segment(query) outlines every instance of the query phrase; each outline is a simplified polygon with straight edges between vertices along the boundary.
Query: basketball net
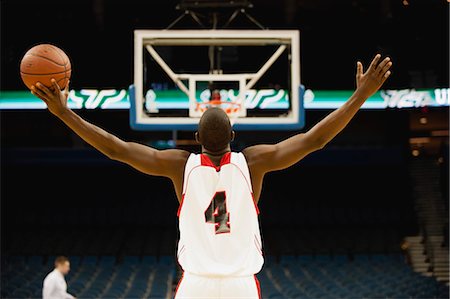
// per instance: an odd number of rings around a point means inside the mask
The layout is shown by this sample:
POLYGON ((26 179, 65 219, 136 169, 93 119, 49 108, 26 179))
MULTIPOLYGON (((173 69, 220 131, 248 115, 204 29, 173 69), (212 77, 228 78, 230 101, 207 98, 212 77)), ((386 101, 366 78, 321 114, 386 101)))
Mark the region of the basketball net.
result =
POLYGON ((212 107, 216 107, 220 108, 225 111, 228 116, 230 120, 232 127, 237 119, 242 108, 242 104, 236 101, 222 101, 221 96, 219 91, 212 91, 210 100, 207 102, 198 102, 196 105, 196 110, 202 114, 208 109, 212 107))

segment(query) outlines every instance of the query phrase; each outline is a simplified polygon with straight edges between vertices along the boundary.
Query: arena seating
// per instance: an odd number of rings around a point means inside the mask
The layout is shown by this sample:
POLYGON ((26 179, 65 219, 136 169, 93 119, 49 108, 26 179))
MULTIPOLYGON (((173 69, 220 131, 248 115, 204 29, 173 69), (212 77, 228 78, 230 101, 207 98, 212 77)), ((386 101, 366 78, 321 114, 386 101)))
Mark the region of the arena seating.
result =
POLYGON ((358 255, 350 262, 347 256, 341 255, 335 256, 321 255, 316 257, 308 256, 281 256, 279 263, 268 262, 263 270, 259 275, 264 298, 448 298, 448 286, 438 283, 433 277, 426 277, 414 272, 404 262, 401 255, 358 255))
MULTIPOLYGON (((154 256, 147 256, 141 259, 136 256, 126 256, 118 265, 115 257, 109 256, 98 257, 94 256, 86 256, 82 258, 78 256, 70 257, 72 270, 67 277, 70 292, 80 298, 166 298, 167 294, 171 294, 175 280, 176 268, 172 257, 162 256, 158 262, 154 256)), ((53 257, 48 257, 43 264, 43 257, 37 256, 26 257, 18 256, 7 259, 2 272, 2 298, 38 298, 42 296, 42 282, 44 277, 52 268, 53 257)))
MULTIPOLYGON (((414 272, 405 264, 401 255, 355 255, 351 260, 345 255, 310 255, 300 256, 284 255, 276 259, 268 255, 263 271, 258 276, 261 283, 263 298, 405 298, 449 298, 449 287, 438 282, 432 277, 426 277, 414 272)), ((178 281, 177 268, 173 256, 142 256, 126 256, 118 260, 112 256, 71 256, 72 270, 67 279, 70 292, 81 298, 170 298, 178 281)), ((42 280, 51 269, 53 257, 29 256, 15 256, 3 260, 1 298, 35 298, 41 296, 42 280)))
MULTIPOLYGON (((40 164, 10 167, 7 178, 16 182, 28 181, 27 188, 5 189, 5 198, 9 198, 8 211, 3 218, 10 228, 2 237, 2 298, 23 298, 40 297, 43 277, 51 270, 54 255, 68 255, 72 262, 72 270, 67 278, 70 291, 80 298, 163 298, 170 297, 177 284, 180 273, 174 258, 177 238, 176 213, 178 207, 170 182, 161 178, 143 176, 124 167, 105 161, 87 171, 86 165, 78 166, 53 163, 51 177, 57 188, 48 190, 42 177, 40 164), (81 176, 85 182, 94 182, 98 188, 70 188, 70 193, 66 191, 67 182, 78 182, 81 176), (49 195, 29 202, 36 192, 49 195), (64 204, 68 208, 61 211, 60 194, 64 194, 64 204)), ((403 161, 392 162, 387 158, 385 164, 370 162, 377 154, 370 155, 364 151, 350 156, 362 156, 367 163, 357 164, 351 159, 332 159, 326 154, 314 156, 299 166, 267 176, 260 203, 262 236, 267 257, 265 266, 259 277, 264 298, 448 298, 448 288, 431 277, 420 276, 401 260, 401 245, 405 236, 416 235, 419 229, 410 192, 410 183, 406 165, 403 161), (299 188, 284 188, 293 176, 297 179, 299 188), (331 160, 342 164, 328 165, 331 160)))

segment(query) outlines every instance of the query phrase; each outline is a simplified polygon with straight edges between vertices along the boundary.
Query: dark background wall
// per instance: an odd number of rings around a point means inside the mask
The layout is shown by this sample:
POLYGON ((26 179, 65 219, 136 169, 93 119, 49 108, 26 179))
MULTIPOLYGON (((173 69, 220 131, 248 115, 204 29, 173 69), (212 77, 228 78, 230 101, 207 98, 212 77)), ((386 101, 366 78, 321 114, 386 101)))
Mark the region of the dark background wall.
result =
MULTIPOLYGON (((387 84, 386 88, 431 87, 446 87, 448 82, 448 2, 443 0, 383 0, 379 1, 363 0, 345 0, 341 1, 321 0, 312 1, 300 0, 273 1, 269 0, 255 0, 251 14, 266 26, 273 29, 292 28, 301 30, 302 80, 306 88, 321 89, 350 89, 354 87, 354 75, 356 60, 360 59, 366 62, 378 51, 392 57, 395 63, 393 76, 387 84)), ((2 67, 1 89, 24 89, 17 72, 20 58, 32 45, 44 42, 54 43, 69 53, 73 64, 72 88, 126 88, 132 82, 133 40, 132 30, 146 28, 163 29, 181 13, 174 9, 178 1, 172 0, 139 0, 117 1, 95 0, 67 0, 62 2, 53 0, 34 1, 20 0, 2 0, 1 5, 1 59, 2 67)), ((186 19, 177 28, 197 28, 194 23, 186 19)), ((234 25, 239 28, 252 26, 240 17, 234 25)))

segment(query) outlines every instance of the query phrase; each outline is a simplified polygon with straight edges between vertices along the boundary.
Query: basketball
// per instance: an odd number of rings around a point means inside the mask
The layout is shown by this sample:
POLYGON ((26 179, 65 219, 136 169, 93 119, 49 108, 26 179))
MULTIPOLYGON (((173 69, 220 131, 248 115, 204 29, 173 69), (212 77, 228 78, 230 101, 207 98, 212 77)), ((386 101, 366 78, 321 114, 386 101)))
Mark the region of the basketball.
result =
POLYGON ((49 44, 40 44, 27 51, 21 61, 20 70, 21 77, 25 85, 30 89, 32 85, 36 85, 37 81, 49 88, 52 88, 51 79, 54 78, 57 82, 60 88, 64 89, 71 75, 71 63, 66 53, 57 47, 49 44))

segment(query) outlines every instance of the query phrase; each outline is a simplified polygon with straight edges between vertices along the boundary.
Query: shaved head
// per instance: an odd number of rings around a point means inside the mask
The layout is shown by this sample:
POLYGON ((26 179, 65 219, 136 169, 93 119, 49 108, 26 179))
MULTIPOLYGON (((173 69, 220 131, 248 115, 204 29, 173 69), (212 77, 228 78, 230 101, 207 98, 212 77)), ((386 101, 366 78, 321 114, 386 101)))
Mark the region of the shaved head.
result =
POLYGON ((230 121, 228 115, 221 109, 216 107, 212 107, 205 111, 200 120, 198 127, 198 132, 197 139, 200 143, 205 149, 213 152, 217 152, 222 150, 226 148, 233 139, 233 133, 230 121))

